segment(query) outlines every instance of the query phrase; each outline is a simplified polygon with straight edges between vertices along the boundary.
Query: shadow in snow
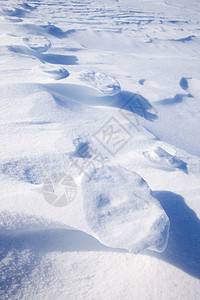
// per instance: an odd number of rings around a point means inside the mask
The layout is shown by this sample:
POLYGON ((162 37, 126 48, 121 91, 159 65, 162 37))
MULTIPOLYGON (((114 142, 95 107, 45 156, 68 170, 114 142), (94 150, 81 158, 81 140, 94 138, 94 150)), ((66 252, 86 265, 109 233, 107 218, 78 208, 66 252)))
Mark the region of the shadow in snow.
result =
POLYGON ((140 79, 139 82, 140 85, 144 85, 145 79, 140 79))
POLYGON ((187 90, 189 86, 188 84, 188 80, 186 80, 190 78, 182 77, 179 83, 180 87, 185 90, 187 90))
POLYGON ((51 83, 53 84, 44 84, 42 85, 47 91, 51 93, 55 100, 57 104, 63 107, 68 107, 68 103, 72 102, 78 103, 82 105, 95 106, 108 106, 118 108, 122 110, 130 113, 128 118, 131 118, 131 115, 135 114, 144 118, 150 121, 154 121, 157 117, 157 113, 148 100, 141 95, 126 91, 122 91, 117 94, 111 96, 107 95, 106 96, 101 93, 95 89, 85 86, 80 85, 59 83, 57 84, 51 83), (153 112, 149 112, 149 110, 153 110, 153 112))
POLYGON ((28 3, 20 3, 17 5, 21 7, 22 8, 14 7, 12 8, 14 9, 2 9, 2 12, 0 14, 6 15, 12 17, 25 17, 25 15, 31 11, 35 10, 38 7, 34 6, 34 7, 29 5, 28 3))
POLYGON ((36 6, 32 6, 27 3, 23 2, 25 3, 17 4, 19 5, 26 10, 28 10, 32 11, 36 9, 38 7, 36 6))
POLYGON ((54 25, 40 25, 39 27, 41 28, 47 33, 53 36, 61 39, 64 38, 69 37, 70 34, 75 32, 77 31, 73 29, 65 31, 64 31, 58 27, 57 27, 54 25))
POLYGON ((171 192, 165 191, 161 191, 157 192, 153 192, 153 196, 157 198, 170 219, 170 229, 168 245, 166 249, 163 253, 157 253, 149 250, 145 252, 145 253, 155 257, 163 260, 181 269, 191 275, 199 279, 200 279, 200 221, 194 211, 188 207, 183 198, 179 195, 171 192))
MULTIPOLYGON (((81 231, 67 228, 52 228, 53 224, 49 224, 50 229, 45 229, 42 221, 32 216, 17 215, 13 219, 12 214, 6 212, 4 217, 1 212, 0 218, 2 222, 6 219, 8 224, 5 224, 9 227, 14 222, 16 217, 15 229, 7 230, 1 228, 0 241, 0 268, 1 272, 0 277, 0 295, 1 299, 14 299, 16 292, 21 288, 23 280, 29 280, 29 276, 37 266, 41 264, 41 261, 44 255, 50 252, 62 252, 95 251, 127 252, 126 250, 109 248, 103 245, 93 237, 81 231), (28 228, 32 220, 33 224, 32 228, 28 228)), ((46 262, 43 272, 47 272, 46 275, 48 276, 51 269, 51 263, 46 262)), ((55 223, 55 227, 59 225, 55 223)))
MULTIPOLYGON (((188 80, 188 79, 192 79, 192 77, 182 77, 179 83, 180 87, 184 90, 187 91, 189 87, 188 80)), ((187 97, 194 98, 194 96, 192 94, 188 93, 187 97)))
POLYGON ((79 230, 72 229, 58 228, 53 228, 49 229, 45 229, 31 232, 27 231, 27 232, 10 235, 0 235, 0 241, 2 246, 3 252, 1 249, 0 258, 1 261, 9 251, 14 249, 20 251, 28 249, 36 253, 58 252, 79 251, 101 251, 124 252, 129 252, 123 249, 117 249, 105 246, 92 236, 83 232, 79 230))
POLYGON ((18 18, 22 17, 25 17, 26 12, 27 13, 25 10, 18 8, 14 8, 13 10, 11 9, 5 10, 7 9, 3 9, 1 14, 13 17, 20 17, 18 18))
POLYGON ((158 104, 167 105, 172 105, 183 102, 185 97, 193 98, 194 97, 190 94, 178 94, 173 98, 169 98, 161 100, 157 102, 158 104))
POLYGON ((84 46, 83 48, 77 48, 73 47, 75 48, 71 47, 67 47, 63 48, 63 51, 76 52, 83 51, 84 50, 84 46))
POLYGON ((169 39, 169 41, 182 42, 184 42, 182 43, 186 42, 194 40, 192 39, 196 37, 195 35, 192 35, 184 38, 176 39, 169 39))
POLYGON ((76 56, 68 55, 50 54, 45 54, 35 51, 31 50, 24 46, 9 46, 8 48, 11 52, 23 54, 38 58, 39 59, 42 61, 47 62, 53 64, 72 65, 76 65, 78 60, 76 56))

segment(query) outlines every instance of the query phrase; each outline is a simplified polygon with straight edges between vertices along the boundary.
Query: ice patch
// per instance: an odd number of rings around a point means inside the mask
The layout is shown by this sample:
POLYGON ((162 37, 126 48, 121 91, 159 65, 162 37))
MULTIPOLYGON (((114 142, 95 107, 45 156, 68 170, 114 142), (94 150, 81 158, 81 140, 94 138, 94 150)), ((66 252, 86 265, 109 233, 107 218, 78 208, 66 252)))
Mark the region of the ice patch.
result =
POLYGON ((82 182, 83 196, 83 204, 86 220, 95 237, 104 244, 111 247, 124 248, 135 253, 137 253, 147 248, 150 248, 160 252, 164 251, 168 241, 169 223, 169 219, 156 199, 151 196, 151 191, 146 182, 137 174, 131 171, 121 167, 106 166, 102 169, 89 172, 90 179, 85 177, 82 182))
POLYGON ((99 90, 105 94, 108 95, 114 95, 120 92, 121 89, 118 81, 109 75, 105 73, 96 72, 92 71, 84 71, 80 74, 79 78, 81 81, 99 90))

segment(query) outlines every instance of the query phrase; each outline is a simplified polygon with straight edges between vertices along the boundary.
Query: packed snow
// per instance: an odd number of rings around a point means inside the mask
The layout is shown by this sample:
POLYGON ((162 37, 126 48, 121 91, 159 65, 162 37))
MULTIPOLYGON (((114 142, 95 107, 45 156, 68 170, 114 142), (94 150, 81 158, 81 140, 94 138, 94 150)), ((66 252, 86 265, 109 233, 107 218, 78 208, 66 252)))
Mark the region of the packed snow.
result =
POLYGON ((168 240, 169 224, 169 220, 167 216, 156 199, 151 196, 149 187, 141 177, 132 171, 119 167, 106 166, 102 169, 89 172, 90 179, 86 178, 82 185, 84 201, 84 210, 87 222, 97 238, 105 245, 115 248, 124 248, 136 253, 149 247, 154 248, 161 252, 165 249, 168 240))
POLYGON ((0 0, 0 181, 1 197, 0 226, 0 299, 104 299, 108 300, 125 299, 200 299, 200 134, 200 3, 196 0, 97 0, 67 1, 47 0, 0 0))

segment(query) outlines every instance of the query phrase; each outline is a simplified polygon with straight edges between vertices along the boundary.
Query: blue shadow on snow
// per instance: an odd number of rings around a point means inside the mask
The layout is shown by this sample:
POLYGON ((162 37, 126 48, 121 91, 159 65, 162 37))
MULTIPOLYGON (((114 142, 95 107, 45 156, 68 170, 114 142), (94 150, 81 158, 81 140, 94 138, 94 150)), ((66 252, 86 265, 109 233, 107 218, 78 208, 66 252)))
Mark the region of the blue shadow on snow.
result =
POLYGON ((153 196, 158 199, 168 216, 170 220, 170 231, 168 244, 166 250, 162 253, 157 253, 149 250, 145 253, 165 261, 171 264, 189 274, 199 279, 200 279, 200 221, 194 211, 185 203, 184 198, 177 194, 167 191, 157 191, 153 192, 153 196))

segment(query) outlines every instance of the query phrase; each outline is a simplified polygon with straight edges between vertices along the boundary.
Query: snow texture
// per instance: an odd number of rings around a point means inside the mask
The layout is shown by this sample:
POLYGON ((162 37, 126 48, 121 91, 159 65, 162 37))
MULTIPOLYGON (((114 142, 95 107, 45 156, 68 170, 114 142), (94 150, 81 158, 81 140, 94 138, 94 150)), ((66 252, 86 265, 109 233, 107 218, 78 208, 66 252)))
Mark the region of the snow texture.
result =
POLYGON ((169 229, 169 220, 167 216, 157 200, 151 196, 151 191, 146 182, 137 174, 121 167, 106 166, 102 169, 90 172, 90 180, 86 177, 82 184, 84 200, 84 210, 88 224, 94 233, 96 238, 109 247, 124 248, 130 251, 137 253, 146 248, 153 248, 158 251, 164 251, 167 245, 169 229))
POLYGON ((0 7, 0 246, 0 299, 59 299, 104 299, 108 300, 125 299, 162 299, 200 299, 199 281, 200 277, 200 108, 200 33, 199 28, 200 4, 199 0, 116 0, 64 0, 0 0, 0 7), (59 178, 59 174, 75 183, 66 185, 60 180, 52 184, 52 178, 59 178))

